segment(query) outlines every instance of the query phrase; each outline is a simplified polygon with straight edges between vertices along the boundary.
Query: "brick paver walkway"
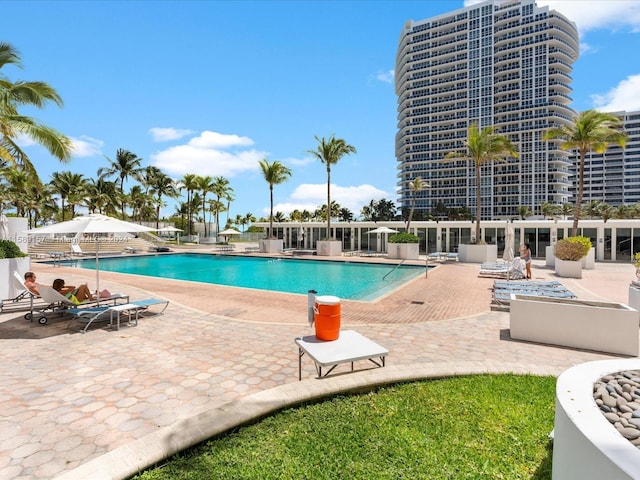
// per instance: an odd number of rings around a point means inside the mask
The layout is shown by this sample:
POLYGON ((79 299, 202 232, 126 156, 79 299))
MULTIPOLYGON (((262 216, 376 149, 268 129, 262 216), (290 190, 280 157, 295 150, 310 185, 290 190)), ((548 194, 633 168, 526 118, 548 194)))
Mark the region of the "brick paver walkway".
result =
MULTIPOLYGON (((44 479, 68 472, 119 447, 150 436, 160 430, 243 397, 274 387, 298 382, 298 357, 293 338, 314 333, 307 321, 307 296, 275 293, 101 272, 101 286, 114 291, 127 291, 133 300, 154 296, 171 300, 165 315, 141 319, 138 326, 115 331, 99 327, 84 335, 67 330, 68 320, 51 319, 45 327, 25 320, 22 312, 0 314, 0 405, 0 479, 44 479)), ((605 354, 512 341, 508 331, 508 313, 490 311, 492 279, 477 278, 478 264, 447 263, 375 303, 343 301, 342 328, 353 328, 389 349, 390 368, 405 366, 420 371, 428 366, 485 365, 489 371, 502 364, 518 364, 528 371, 557 375, 570 366, 587 361, 619 357, 605 354)), ((596 270, 584 272, 583 279, 562 281, 581 298, 602 299, 626 303, 633 268, 625 264, 597 264, 596 270)), ((34 264, 40 282, 49 283, 58 276, 70 283, 96 282, 92 272, 34 264)), ((553 278, 553 271, 536 263, 533 279, 553 278)), ((303 361, 303 378, 315 383, 313 365, 303 361)), ((358 372, 343 377, 360 378, 358 372)))

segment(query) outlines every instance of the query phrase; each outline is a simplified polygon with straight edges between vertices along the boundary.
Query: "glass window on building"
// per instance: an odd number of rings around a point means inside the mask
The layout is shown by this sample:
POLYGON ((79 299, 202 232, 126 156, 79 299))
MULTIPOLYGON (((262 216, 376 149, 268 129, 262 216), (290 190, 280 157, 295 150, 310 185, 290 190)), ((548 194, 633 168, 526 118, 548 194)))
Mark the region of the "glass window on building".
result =
POLYGON ((616 228, 616 259, 630 261, 631 259, 632 240, 630 228, 616 228))

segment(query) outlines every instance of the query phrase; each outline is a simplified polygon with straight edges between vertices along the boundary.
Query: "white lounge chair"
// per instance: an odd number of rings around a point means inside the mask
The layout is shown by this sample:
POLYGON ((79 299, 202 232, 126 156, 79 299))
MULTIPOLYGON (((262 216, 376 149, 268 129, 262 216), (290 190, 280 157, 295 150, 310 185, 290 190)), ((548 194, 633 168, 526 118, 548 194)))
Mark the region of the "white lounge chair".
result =
POLYGON ((525 278, 525 262, 519 257, 515 257, 512 262, 496 263, 483 263, 478 276, 482 277, 513 279, 521 279, 525 278))
POLYGON ((56 315, 62 316, 68 313, 71 308, 75 308, 81 305, 100 305, 100 303, 114 305, 119 301, 127 303, 130 296, 119 293, 113 294, 105 298, 98 298, 94 300, 86 300, 78 305, 62 294, 54 289, 50 286, 42 285, 38 284, 38 290, 42 299, 45 301, 45 306, 37 310, 31 309, 29 321, 36 317, 38 318, 38 323, 42 325, 46 324, 49 316, 56 315))
POLYGON ((119 330, 121 313, 125 312, 129 312, 129 325, 136 325, 141 314, 154 305, 162 305, 161 310, 153 313, 157 315, 163 314, 167 307, 170 301, 153 298, 146 299, 119 304, 91 307, 80 308, 76 307, 67 309, 67 313, 74 316, 69 325, 69 329, 75 321, 86 324, 80 331, 86 333, 88 328, 95 322, 108 321, 112 325, 114 317, 116 314, 117 326, 119 330))
MULTIPOLYGON (((27 309, 32 310, 33 306, 33 302, 36 297, 33 293, 29 291, 25 284, 22 276, 17 271, 13 271, 12 280, 15 290, 19 292, 15 297, 8 299, 2 299, 0 302, 0 314, 4 309, 5 307, 10 306, 18 310, 23 309, 21 310, 27 309)), ((26 314, 25 318, 29 319, 26 314)))

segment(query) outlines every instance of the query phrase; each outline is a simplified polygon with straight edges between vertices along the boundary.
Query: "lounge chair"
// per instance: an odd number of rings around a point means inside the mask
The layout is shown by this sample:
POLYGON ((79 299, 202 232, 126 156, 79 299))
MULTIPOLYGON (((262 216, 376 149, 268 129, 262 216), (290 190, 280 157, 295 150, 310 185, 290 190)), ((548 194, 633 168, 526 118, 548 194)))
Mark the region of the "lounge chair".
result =
POLYGON ((499 263, 482 263, 478 276, 483 277, 497 278, 514 279, 521 279, 525 278, 525 274, 524 269, 525 265, 520 257, 515 257, 511 263, 504 262, 504 266, 499 263))
POLYGON ((149 247, 149 251, 154 252, 169 252, 171 251, 170 248, 169 248, 165 246, 157 246, 153 245, 149 247))
POLYGON ((6 306, 14 307, 17 309, 28 309, 32 311, 35 295, 29 291, 24 282, 23 278, 17 271, 13 271, 12 281, 15 289, 19 292, 15 297, 8 299, 2 299, 0 302, 0 314, 6 306))
POLYGON ((533 296, 559 298, 576 298, 575 294, 562 285, 559 281, 539 282, 525 281, 527 282, 508 282, 495 280, 494 283, 492 305, 492 309, 507 310, 510 304, 511 296, 515 294, 533 296))
POLYGON ((129 325, 136 326, 141 314, 146 311, 151 307, 157 305, 162 305, 161 310, 153 313, 157 315, 162 314, 168 306, 169 301, 155 298, 146 299, 119 304, 103 306, 79 308, 71 308, 67 309, 67 313, 73 316, 68 326, 70 327, 75 321, 86 324, 80 331, 86 333, 88 329, 93 323, 107 321, 113 326, 114 314, 116 319, 116 329, 120 328, 120 315, 126 311, 129 316, 129 325))
MULTIPOLYGON (((38 289, 41 297, 45 302, 45 306, 37 310, 32 308, 28 319, 32 321, 36 316, 38 319, 38 323, 42 325, 46 324, 49 316, 55 315, 64 316, 72 308, 78 307, 78 305, 62 294, 49 286, 39 284, 38 289)), ((130 296, 119 293, 103 298, 98 298, 94 300, 85 300, 79 305, 100 305, 100 303, 107 303, 115 304, 120 301, 128 302, 130 296)))
POLYGON ((71 250, 71 254, 77 256, 84 256, 84 253, 79 244, 71 243, 70 246, 71 250))

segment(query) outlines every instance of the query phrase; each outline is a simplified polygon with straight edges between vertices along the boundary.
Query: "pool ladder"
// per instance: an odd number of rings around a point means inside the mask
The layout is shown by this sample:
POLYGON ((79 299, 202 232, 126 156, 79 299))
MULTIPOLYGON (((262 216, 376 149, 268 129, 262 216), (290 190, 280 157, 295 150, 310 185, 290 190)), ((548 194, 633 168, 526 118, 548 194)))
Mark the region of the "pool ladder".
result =
POLYGON ((402 261, 393 268, 393 270, 392 270, 386 274, 385 275, 382 280, 384 281, 387 277, 388 276, 394 272, 398 268, 407 260, 405 259, 402 260, 402 261))

